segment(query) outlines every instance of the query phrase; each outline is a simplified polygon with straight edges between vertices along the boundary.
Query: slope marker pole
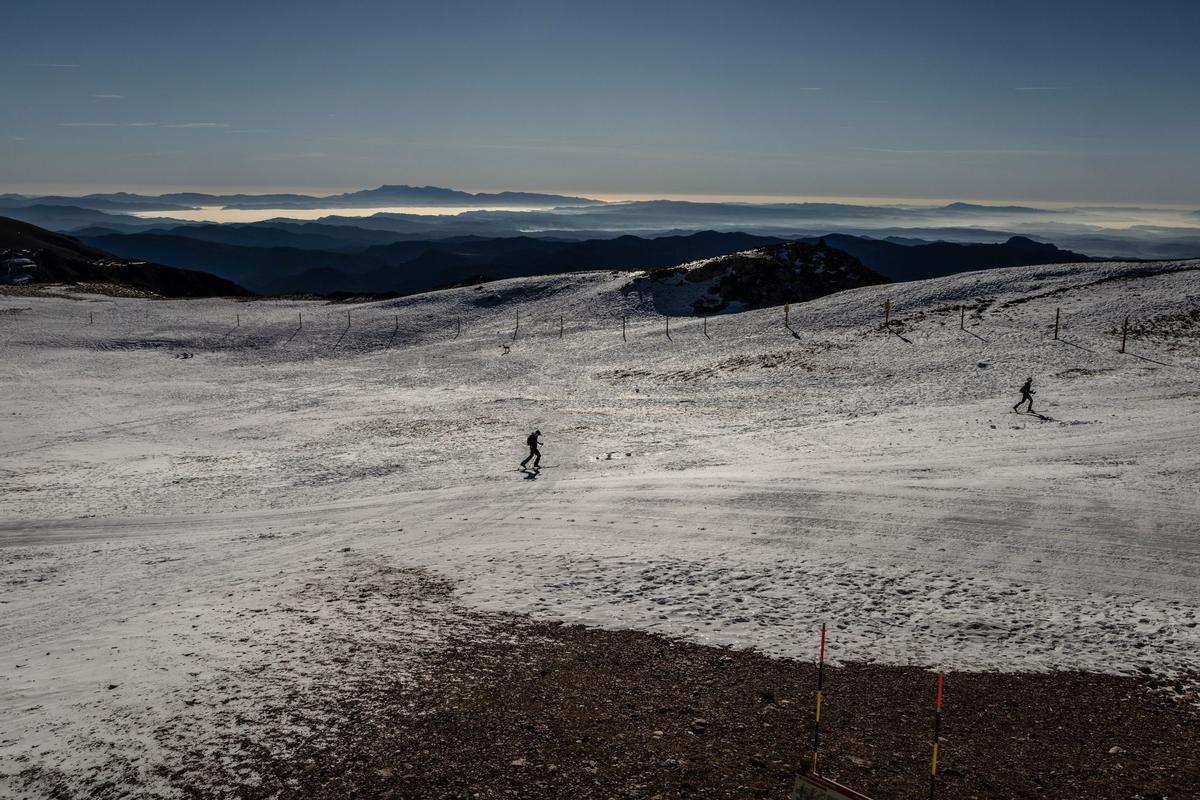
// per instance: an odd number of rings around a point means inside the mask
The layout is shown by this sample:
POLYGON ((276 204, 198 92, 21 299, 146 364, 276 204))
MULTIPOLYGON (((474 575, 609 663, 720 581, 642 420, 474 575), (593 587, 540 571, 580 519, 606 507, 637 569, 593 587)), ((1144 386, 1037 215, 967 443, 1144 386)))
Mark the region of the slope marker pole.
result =
POLYGON ((943 688, 943 673, 939 671, 938 675, 932 748, 932 753, 929 794, 930 800, 934 800, 936 784, 938 762, 943 688))
POLYGON ((826 625, 822 622, 821 631, 818 670, 818 677, 815 712, 814 733, 813 746, 811 760, 811 772, 816 775, 818 767, 818 755, 820 744, 820 727, 823 685, 823 675, 826 633, 826 625))
POLYGON ((1122 330, 1122 341, 1120 351, 1123 355, 1126 351, 1126 344, 1129 321, 1128 314, 1124 319, 1122 330))
POLYGON ((622 337, 623 341, 627 341, 626 330, 626 316, 622 314, 622 337))
POLYGON ((240 312, 239 314, 235 314, 235 327, 240 327, 240 312))
POLYGON ((669 322, 670 318, 669 315, 665 315, 666 333, 666 337, 671 341, 671 337, 669 327, 669 322))
POLYGON ((349 309, 348 308, 346 312, 347 324, 347 328, 348 330, 351 326, 351 313, 349 309))
POLYGON ((515 341, 518 335, 520 320, 519 311, 519 307, 516 310, 516 326, 513 333, 512 338, 515 341))
POLYGON ((456 331, 455 338, 459 338, 461 334, 461 317, 456 317, 456 331))
POLYGON ((563 315, 560 314, 560 336, 559 334, 560 341, 563 337, 563 315))
POLYGON ((89 325, 95 324, 94 323, 94 316, 92 311, 89 311, 89 325))
POLYGON ((703 316, 703 333, 706 338, 710 338, 707 332, 707 316, 703 316))
POLYGON ((960 310, 960 330, 965 330, 965 305, 960 310))
POLYGON ((790 322, 789 318, 790 314, 790 303, 785 303, 784 307, 785 317, 785 328, 790 328, 790 322))
POLYGON ((1060 318, 1060 308, 1056 308, 1056 313, 1054 335, 1054 340, 1059 340, 1060 318))
POLYGON ((302 323, 303 325, 302 316, 302 312, 298 312, 298 316, 299 322, 298 329, 302 329, 302 323))

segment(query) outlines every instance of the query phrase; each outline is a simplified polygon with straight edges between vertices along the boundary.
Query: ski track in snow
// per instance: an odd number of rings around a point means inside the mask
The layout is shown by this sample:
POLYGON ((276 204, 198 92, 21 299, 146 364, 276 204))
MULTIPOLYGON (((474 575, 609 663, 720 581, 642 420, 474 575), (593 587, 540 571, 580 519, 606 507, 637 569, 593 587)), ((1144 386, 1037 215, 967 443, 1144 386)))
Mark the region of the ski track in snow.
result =
MULTIPOLYGON (((0 297, 0 719, 0 794, 19 796, 88 770, 149 786, 218 736, 286 723, 297 740, 336 722, 318 710, 381 670, 401 679, 425 651, 472 624, 469 608, 640 629, 809 660, 819 623, 828 621, 833 658, 972 669, 1200 670, 1200 327, 1200 262, 1024 267, 858 290, 791 307, 791 332, 776 309, 709 318, 707 339, 698 319, 673 319, 669 341, 649 299, 618 291, 630 278, 602 272, 519 280, 350 307, 283 301, 145 301, 66 293, 60 298, 0 297), (533 477, 515 470, 526 433, 543 430, 545 470, 533 477), (1123 315, 1162 323, 1117 353, 1123 315), (1033 375, 1039 417, 1009 412, 1025 375, 1033 375), (13 776, 31 768, 49 776, 33 789, 13 776), (882 299, 892 299, 894 331, 880 328, 882 299), (1055 307, 1062 307, 1062 340, 1052 340, 1055 307)), ((230 750, 224 767, 237 776, 238 754, 230 750)))

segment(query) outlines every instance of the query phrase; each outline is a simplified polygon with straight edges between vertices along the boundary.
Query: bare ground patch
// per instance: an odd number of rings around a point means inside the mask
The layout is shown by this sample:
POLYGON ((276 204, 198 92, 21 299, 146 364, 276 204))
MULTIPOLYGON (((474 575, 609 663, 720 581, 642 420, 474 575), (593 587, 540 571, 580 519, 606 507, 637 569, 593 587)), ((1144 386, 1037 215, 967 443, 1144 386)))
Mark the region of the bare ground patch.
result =
MULTIPOLYGON (((715 798, 786 797, 796 771, 809 755, 815 667, 810 664, 668 640, 654 635, 494 618, 486 637, 457 641, 426 662, 418 685, 372 685, 350 706, 338 736, 283 760, 264 757, 254 772, 273 778, 256 789, 244 786, 241 797, 320 798, 715 798)), ((1192 688, 1137 678, 1065 672, 1041 674, 957 673, 947 675, 939 798, 1043 797, 1069 798, 1194 797, 1200 782, 1200 718, 1192 688)), ((898 799, 927 797, 933 675, 922 668, 853 664, 826 670, 823 772, 878 798, 898 799)), ((216 796, 190 785, 192 797, 216 796)))

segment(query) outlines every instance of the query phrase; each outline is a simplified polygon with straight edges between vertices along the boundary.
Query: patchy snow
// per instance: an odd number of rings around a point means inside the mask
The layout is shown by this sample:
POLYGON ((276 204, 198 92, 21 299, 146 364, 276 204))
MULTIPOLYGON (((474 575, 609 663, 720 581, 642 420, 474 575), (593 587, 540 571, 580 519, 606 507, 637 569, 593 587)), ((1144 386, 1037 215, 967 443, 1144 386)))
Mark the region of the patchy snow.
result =
POLYGON ((809 659, 819 622, 830 622, 833 657, 978 669, 1200 670, 1200 335, 1193 313, 1200 302, 1200 262, 1027 266, 847 292, 792 307, 790 332, 779 308, 718 317, 672 320, 670 341, 648 303, 619 291, 629 276, 598 273, 518 280, 358 306, 276 301, 145 301, 61 292, 56 297, 0 296, 0 718, 0 794, 19 796, 15 772, 36 769, 53 778, 128 759, 139 780, 152 783, 155 763, 187 770, 187 753, 215 729, 242 726, 350 680, 379 641, 416 657, 465 623, 440 581, 450 582, 464 606, 651 631, 809 659), (543 431, 545 470, 534 478, 515 469, 528 431, 543 431), (1031 374, 1039 416, 1012 414, 1017 388, 1031 374), (1123 316, 1151 325, 1118 353, 1123 316), (881 329, 883 299, 892 300, 892 330, 881 329), (1052 340, 1055 309, 1062 308, 1062 341, 1052 340))

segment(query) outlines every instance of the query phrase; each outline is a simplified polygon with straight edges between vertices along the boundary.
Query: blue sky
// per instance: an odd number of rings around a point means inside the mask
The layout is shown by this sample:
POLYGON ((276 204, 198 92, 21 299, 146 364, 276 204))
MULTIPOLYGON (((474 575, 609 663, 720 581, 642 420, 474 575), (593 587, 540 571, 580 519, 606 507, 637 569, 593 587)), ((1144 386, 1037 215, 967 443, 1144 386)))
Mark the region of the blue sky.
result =
POLYGON ((155 2, 18 2, 8 4, 0 86, 0 191, 222 188, 338 190, 388 182, 589 193, 903 197, 1200 204, 1200 59, 1200 3, 1179 1, 903 2, 483 2, 155 2))

